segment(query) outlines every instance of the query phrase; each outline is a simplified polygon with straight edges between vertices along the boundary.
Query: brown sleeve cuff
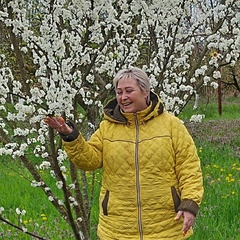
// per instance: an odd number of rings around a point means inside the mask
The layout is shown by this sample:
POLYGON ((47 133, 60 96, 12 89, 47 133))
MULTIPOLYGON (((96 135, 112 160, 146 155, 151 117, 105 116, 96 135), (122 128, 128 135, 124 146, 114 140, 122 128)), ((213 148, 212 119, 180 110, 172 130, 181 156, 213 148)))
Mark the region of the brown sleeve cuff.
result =
POLYGON ((59 133, 59 134, 63 141, 64 140, 66 142, 70 142, 75 140, 79 136, 79 132, 76 127, 72 122, 69 121, 65 123, 70 126, 73 130, 72 133, 71 133, 68 135, 64 135, 59 133))
POLYGON ((186 211, 190 212, 196 216, 198 212, 199 207, 197 203, 194 201, 189 199, 186 199, 182 200, 182 201, 178 208, 179 211, 186 211))

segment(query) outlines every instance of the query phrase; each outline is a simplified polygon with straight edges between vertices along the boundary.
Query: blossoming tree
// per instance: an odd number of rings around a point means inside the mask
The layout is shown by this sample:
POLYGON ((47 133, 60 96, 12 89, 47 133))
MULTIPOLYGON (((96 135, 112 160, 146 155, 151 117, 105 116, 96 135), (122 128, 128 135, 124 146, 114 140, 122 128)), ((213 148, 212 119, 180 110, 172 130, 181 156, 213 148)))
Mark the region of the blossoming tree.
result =
POLYGON ((46 0, 36 1, 24 0, 7 0, 0 3, 0 22, 3 35, 9 40, 14 56, 14 62, 9 60, 9 51, 1 49, 0 64, 0 131, 1 135, 0 156, 7 155, 14 159, 20 159, 33 177, 31 185, 40 188, 71 227, 76 239, 90 239, 89 219, 91 204, 84 188, 81 188, 80 182, 85 182, 86 178, 84 171, 79 176, 79 171, 68 161, 60 141, 55 132, 42 121, 46 114, 59 114, 75 122, 87 137, 98 124, 101 116, 101 107, 113 94, 112 79, 117 70, 132 65, 142 67, 149 75, 153 90, 161 96, 167 110, 179 114, 187 103, 206 85, 217 87, 216 81, 221 77, 220 66, 229 65, 234 66, 239 57, 240 47, 240 18, 238 1, 232 0, 222 1, 210 0, 206 1, 166 0, 161 1, 155 0, 46 0), (46 169, 54 178, 59 189, 63 194, 63 199, 58 198, 56 194, 48 185, 41 174, 41 169, 46 169), (40 164, 36 166, 31 160, 32 155, 40 159, 40 164))

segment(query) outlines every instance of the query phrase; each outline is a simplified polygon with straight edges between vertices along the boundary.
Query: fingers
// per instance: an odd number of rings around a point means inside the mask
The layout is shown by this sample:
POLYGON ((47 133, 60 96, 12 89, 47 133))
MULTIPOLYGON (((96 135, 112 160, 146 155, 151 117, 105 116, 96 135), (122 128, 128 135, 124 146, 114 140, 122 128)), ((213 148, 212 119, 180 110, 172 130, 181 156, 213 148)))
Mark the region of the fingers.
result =
POLYGON ((178 220, 182 217, 184 218, 183 222, 182 235, 185 236, 186 234, 192 226, 193 226, 195 217, 192 213, 185 211, 179 211, 174 219, 177 220, 178 220))
POLYGON ((47 116, 44 118, 44 122, 46 123, 52 128, 62 134, 65 135, 71 134, 71 133, 73 130, 70 126, 66 124, 64 119, 60 116, 53 117, 47 116))
POLYGON ((182 233, 183 231, 183 235, 185 235, 189 229, 193 226, 195 217, 192 213, 188 212, 185 211, 184 214, 184 219, 182 233))
POLYGON ((61 125, 65 124, 65 120, 60 116, 57 116, 56 119, 61 125))
POLYGON ((53 117, 47 116, 44 118, 44 122, 48 124, 51 127, 56 130, 60 132, 62 127, 65 125, 65 122, 63 118, 59 116, 53 117))
POLYGON ((175 216, 174 220, 179 220, 183 215, 183 211, 178 211, 176 217, 175 216))

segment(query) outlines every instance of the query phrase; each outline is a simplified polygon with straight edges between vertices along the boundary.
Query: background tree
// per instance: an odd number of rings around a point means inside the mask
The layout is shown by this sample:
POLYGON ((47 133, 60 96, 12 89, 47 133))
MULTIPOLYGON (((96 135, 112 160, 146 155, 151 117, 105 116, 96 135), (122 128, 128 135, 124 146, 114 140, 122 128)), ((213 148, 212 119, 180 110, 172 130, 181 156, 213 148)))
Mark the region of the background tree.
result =
POLYGON ((88 196, 86 184, 86 174, 77 170, 67 159, 60 140, 54 131, 46 126, 42 120, 46 114, 60 114, 76 123, 87 139, 97 126, 101 118, 101 108, 113 95, 112 78, 119 69, 133 65, 143 68, 150 77, 153 90, 159 94, 164 102, 166 109, 178 115, 190 100, 194 96, 206 85, 217 87, 216 80, 221 77, 220 68, 227 65, 234 66, 239 59, 239 6, 237 1, 199 1, 171 0, 163 1, 123 0, 119 1, 95 0, 45 0, 40 1, 8 0, 0 3, 0 26, 5 45, 1 45, 0 92, 0 111, 1 121, 0 125, 1 141, 0 155, 7 155, 22 162, 32 175, 32 186, 40 188, 71 227, 76 239, 90 239, 90 212, 93 196, 88 196), (41 173, 43 168, 53 175, 59 189, 63 194, 61 198, 49 187, 41 173), (32 161, 32 156, 39 158, 40 165, 32 161))

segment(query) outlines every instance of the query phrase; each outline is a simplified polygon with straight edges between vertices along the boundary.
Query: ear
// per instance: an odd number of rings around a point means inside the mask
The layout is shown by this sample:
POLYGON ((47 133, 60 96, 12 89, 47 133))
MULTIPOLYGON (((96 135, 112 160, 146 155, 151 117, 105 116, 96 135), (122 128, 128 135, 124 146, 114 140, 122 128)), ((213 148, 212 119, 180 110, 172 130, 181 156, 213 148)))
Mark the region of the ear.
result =
POLYGON ((146 91, 146 93, 145 97, 147 105, 151 104, 150 103, 150 96, 149 91, 146 91))
POLYGON ((150 99, 150 92, 148 91, 144 91, 145 98, 146 100, 150 99))

